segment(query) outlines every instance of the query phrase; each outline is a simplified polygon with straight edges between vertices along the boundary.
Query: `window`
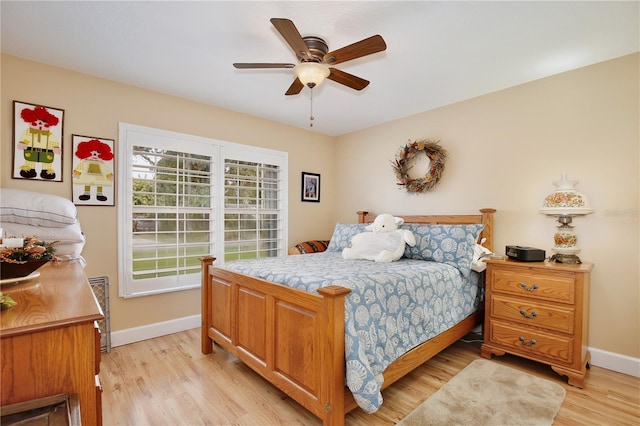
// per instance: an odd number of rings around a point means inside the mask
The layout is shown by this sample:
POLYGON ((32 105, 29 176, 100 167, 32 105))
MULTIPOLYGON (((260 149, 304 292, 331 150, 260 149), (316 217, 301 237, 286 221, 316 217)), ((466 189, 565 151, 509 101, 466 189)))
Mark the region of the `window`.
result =
POLYGON ((282 230, 279 211, 279 202, 281 195, 279 190, 280 170, 277 166, 257 163, 225 159, 224 216, 225 229, 224 233, 225 251, 225 260, 235 260, 245 258, 256 258, 277 256, 282 248, 279 237, 282 230))
POLYGON ((120 123, 120 199, 118 216, 119 228, 119 292, 121 297, 132 297, 200 287, 200 257, 209 254, 216 256, 219 262, 236 259, 278 256, 285 253, 286 233, 287 153, 120 123))

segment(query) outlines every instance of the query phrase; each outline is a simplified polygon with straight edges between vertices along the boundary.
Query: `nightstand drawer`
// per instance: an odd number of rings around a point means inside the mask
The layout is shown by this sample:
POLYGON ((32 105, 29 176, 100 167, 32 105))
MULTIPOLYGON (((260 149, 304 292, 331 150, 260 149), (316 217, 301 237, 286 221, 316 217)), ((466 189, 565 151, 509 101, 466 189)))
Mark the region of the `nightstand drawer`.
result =
POLYGON ((523 268, 515 269, 500 268, 492 271, 490 282, 492 292, 500 292, 529 298, 552 301, 570 304, 574 304, 575 296, 574 275, 570 273, 562 273, 544 274, 539 271, 535 272, 528 271, 523 268))
POLYGON ((509 352, 544 361, 553 361, 571 364, 573 359, 573 338, 565 337, 558 335, 554 335, 537 330, 525 327, 514 327, 493 320, 490 325, 491 329, 491 342, 499 345, 505 348, 510 348, 509 352))
POLYGON ((542 328, 569 334, 573 334, 575 313, 574 309, 568 308, 564 308, 541 303, 536 303, 526 299, 513 298, 495 294, 491 299, 490 304, 491 316, 497 319, 516 322, 524 325, 542 328))

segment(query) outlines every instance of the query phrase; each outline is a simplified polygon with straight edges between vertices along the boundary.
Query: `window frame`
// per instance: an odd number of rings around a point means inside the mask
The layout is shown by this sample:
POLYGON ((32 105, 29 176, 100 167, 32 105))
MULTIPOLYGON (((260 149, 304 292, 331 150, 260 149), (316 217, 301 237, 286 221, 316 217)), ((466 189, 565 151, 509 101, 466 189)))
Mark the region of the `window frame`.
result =
POLYGON ((248 162, 277 165, 280 170, 279 187, 280 195, 278 213, 282 225, 278 236, 279 246, 277 250, 277 256, 285 255, 288 238, 288 152, 280 151, 147 127, 119 122, 118 166, 120 175, 118 185, 119 199, 117 216, 118 228, 118 281, 119 297, 130 298, 200 288, 200 273, 177 276, 183 278, 183 282, 176 285, 161 283, 156 279, 132 280, 133 246, 133 206, 131 201, 133 169, 132 164, 132 155, 133 146, 147 146, 211 156, 211 204, 210 229, 211 241, 210 254, 217 258, 216 264, 224 263, 225 242, 224 238, 225 198, 224 200, 225 174, 224 166, 226 159, 248 162), (177 150, 176 146, 185 147, 177 150))

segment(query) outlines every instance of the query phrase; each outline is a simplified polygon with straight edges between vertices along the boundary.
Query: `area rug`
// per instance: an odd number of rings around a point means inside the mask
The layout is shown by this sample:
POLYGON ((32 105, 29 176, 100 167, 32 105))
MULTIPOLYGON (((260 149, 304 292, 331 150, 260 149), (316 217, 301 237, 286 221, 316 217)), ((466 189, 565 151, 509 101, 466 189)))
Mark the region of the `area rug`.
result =
POLYGON ((488 426, 523 425, 552 425, 566 395, 566 391, 561 385, 488 360, 478 359, 472 362, 428 399, 397 424, 397 426, 460 425, 484 425, 488 426))

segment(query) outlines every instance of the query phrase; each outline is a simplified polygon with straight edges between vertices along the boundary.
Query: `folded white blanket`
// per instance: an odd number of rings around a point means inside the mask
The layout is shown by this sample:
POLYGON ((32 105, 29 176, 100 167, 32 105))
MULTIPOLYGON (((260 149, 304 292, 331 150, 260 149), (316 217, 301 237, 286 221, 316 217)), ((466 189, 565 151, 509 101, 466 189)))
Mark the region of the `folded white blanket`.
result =
POLYGON ((3 230, 3 237, 23 237, 34 236, 45 242, 56 242, 56 256, 62 260, 68 260, 81 258, 81 253, 86 241, 77 218, 77 210, 75 205, 68 199, 58 196, 49 194, 10 188, 0 188, 0 226, 3 230))
POLYGON ((58 196, 49 194, 10 188, 0 188, 0 221, 4 222, 51 227, 63 227, 77 223, 77 210, 75 205, 68 199, 58 196))
POLYGON ((56 250, 55 252, 56 256, 63 260, 79 258, 84 247, 86 240, 78 220, 74 224, 63 227, 49 227, 35 226, 17 223, 4 222, 0 222, 0 228, 2 228, 5 237, 12 236, 19 237, 36 236, 41 240, 47 242, 58 242, 55 246, 56 250))

